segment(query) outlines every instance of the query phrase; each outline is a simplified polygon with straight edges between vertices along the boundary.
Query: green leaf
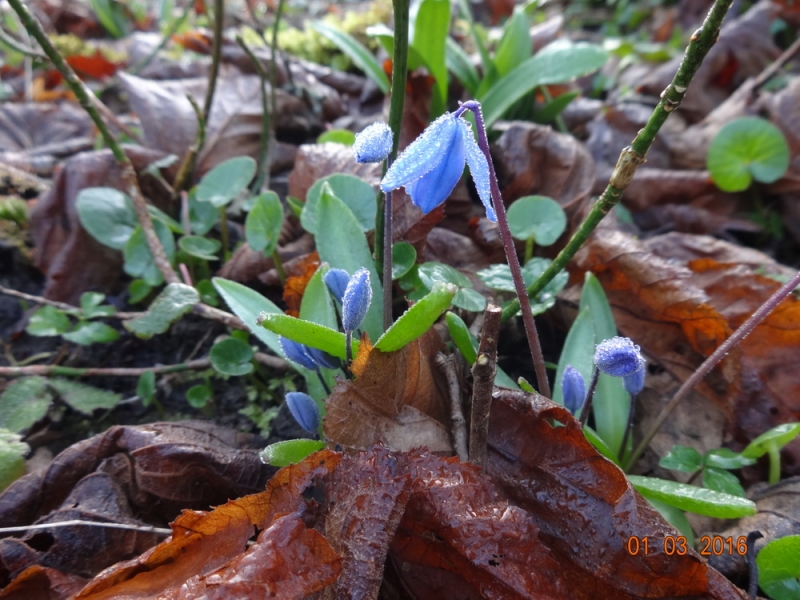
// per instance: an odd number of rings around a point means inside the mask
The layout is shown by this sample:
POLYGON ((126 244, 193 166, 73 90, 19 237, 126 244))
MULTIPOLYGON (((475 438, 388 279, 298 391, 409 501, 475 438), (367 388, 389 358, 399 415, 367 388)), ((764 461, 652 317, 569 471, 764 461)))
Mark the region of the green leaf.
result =
POLYGON ((790 159, 789 147, 782 132, 770 122, 756 117, 744 117, 728 122, 716 135, 709 146, 707 164, 712 178, 718 187, 724 191, 732 192, 745 190, 751 183, 753 178, 763 183, 773 183, 782 177, 788 168, 790 159))
POLYGON ((147 407, 151 404, 155 397, 156 386, 155 385, 156 379, 154 371, 146 371, 140 375, 137 381, 136 395, 141 399, 144 406, 147 407))
POLYGON ((493 85, 481 99, 486 127, 490 127, 516 102, 534 88, 543 85, 565 82, 594 71, 603 66, 608 58, 607 52, 600 46, 584 42, 571 42, 564 40, 557 40, 512 70, 493 85))
POLYGON ((446 40, 446 52, 445 56, 447 69, 457 77, 467 91, 469 96, 473 97, 477 95, 477 91, 480 84, 480 78, 468 55, 457 42, 448 36, 446 40))
POLYGON ((119 338, 119 333, 113 328, 103 323, 94 321, 94 322, 83 321, 78 323, 72 331, 61 335, 66 340, 81 345, 89 345, 93 343, 107 343, 115 341, 119 338))
POLYGON ((117 189, 105 187, 96 187, 82 189, 77 197, 76 208, 81 224, 86 231, 99 242, 113 249, 122 250, 131 236, 138 223, 132 203, 126 195, 117 189))
MULTIPOLYGON (((331 296, 323 279, 328 270, 327 264, 323 263, 309 280, 302 298, 299 315, 300 319, 313 322, 335 330, 338 326, 335 307, 331 296)), ((320 382, 317 372, 295 365, 297 369, 305 378, 309 395, 316 400, 321 400, 329 395, 320 382)), ((322 376, 331 389, 335 386, 335 378, 338 371, 333 371, 326 369, 321 369, 322 376)))
POLYGON ((257 338, 279 356, 285 357, 279 341, 278 336, 257 324, 260 313, 265 312, 277 314, 282 314, 281 310, 272 302, 254 290, 236 282, 217 277, 212 279, 212 283, 220 295, 234 314, 239 317, 242 321, 257 338))
POLYGON ((496 48, 494 59, 494 63, 498 73, 501 77, 505 75, 515 67, 531 57, 532 53, 532 44, 530 34, 530 25, 529 20, 519 6, 515 9, 511 18, 507 20, 503 30, 503 34, 496 48))
POLYGON ((317 139, 317 144, 330 143, 337 143, 348 146, 352 146, 355 141, 355 133, 349 130, 343 129, 331 129, 321 134, 317 139))
POLYGON ((432 119, 442 114, 445 109, 448 87, 445 48, 450 26, 450 0, 423 0, 418 6, 415 22, 412 46, 424 60, 430 73, 435 79, 435 88, 431 98, 430 117, 432 119))
POLYGON ((377 207, 376 198, 376 193, 373 187, 358 177, 348 174, 333 174, 316 181, 309 190, 306 196, 306 202, 300 217, 303 228, 314 235, 318 234, 317 227, 317 209, 324 185, 328 183, 332 194, 349 207, 363 232, 367 232, 375 228, 375 220, 377 207))
POLYGON ((703 486, 710 490, 721 492, 741 497, 745 497, 745 492, 737 477, 725 470, 712 467, 706 467, 703 471, 703 486))
POLYGON ((395 280, 400 278, 406 274, 415 264, 417 255, 416 250, 413 245, 407 242, 395 242, 392 247, 392 279, 395 280))
POLYGON ((437 281, 433 285, 432 291, 408 309, 386 332, 375 344, 375 348, 383 352, 392 352, 400 349, 407 344, 423 335, 450 306, 457 290, 454 285, 437 281))
POLYGON ((66 314, 61 310, 52 306, 46 305, 36 310, 30 318, 26 330, 30 335, 37 336, 54 336, 61 335, 70 329, 72 325, 70 320, 66 314))
POLYGON ((325 442, 316 440, 304 439, 295 439, 275 443, 268 446, 259 454, 262 461, 266 464, 278 467, 284 467, 299 462, 315 452, 322 450, 325 446, 325 442))
POLYGON ((183 226, 174 219, 153 205, 147 205, 148 211, 152 218, 153 219, 161 222, 168 227, 173 233, 182 234, 184 233, 183 226))
POLYGON ((277 246, 283 224, 284 216, 283 207, 277 194, 271 191, 267 191, 255 198, 253 206, 246 219, 245 224, 246 239, 251 248, 257 252, 262 252, 267 255, 271 255, 277 246))
POLYGON ((360 68, 379 88, 383 94, 388 94, 390 87, 390 82, 379 63, 366 47, 350 35, 319 21, 306 23, 315 31, 330 40, 360 68))
POLYGON ((203 279, 196 282, 195 286, 194 286, 200 295, 200 301, 214 307, 218 307, 220 302, 220 298, 211 281, 207 279, 203 279))
POLYGON ((513 237, 519 240, 526 240, 532 236, 536 244, 543 246, 548 246, 556 242, 566 229, 566 214, 559 204, 554 200, 548 197, 534 195, 521 198, 512 203, 508 210, 509 228, 513 237))
POLYGON ((475 363, 477 356, 477 350, 474 344, 472 336, 465 322, 457 315, 451 312, 447 312, 445 319, 451 339, 468 364, 471 366, 475 363))
POLYGON ((463 274, 448 265, 437 262, 426 262, 418 266, 418 275, 420 280, 426 289, 431 290, 435 282, 450 283, 458 287, 472 287, 472 284, 466 275, 463 274))
POLYGON ((129 302, 132 304, 136 304, 144 300, 152 291, 154 288, 142 279, 135 279, 130 282, 128 289, 129 293, 129 302))
POLYGON ((800 535, 792 535, 775 539, 764 546, 756 557, 758 572, 759 586, 774 600, 797 600, 800 596, 800 544, 800 535))
POLYGON ((213 227, 220 215, 219 210, 212 203, 199 201, 196 194, 197 186, 190 191, 188 203, 189 205, 189 225, 193 234, 202 236, 208 233, 213 227))
MULTIPOLYGON (((156 265, 148 246, 141 226, 137 226, 124 248, 123 255, 125 260, 124 267, 125 272, 133 277, 139 277, 153 287, 160 285, 163 281, 163 276, 156 265)), ((174 258, 175 246, 173 235, 167 226, 158 221, 153 221, 154 229, 165 251, 167 257, 170 261, 174 258)))
POLYGON ((218 259, 217 253, 222 245, 218 240, 197 236, 184 236, 180 238, 178 243, 180 248, 189 255, 205 260, 216 261, 218 259))
POLYGON ((85 415, 90 415, 96 410, 101 409, 108 410, 113 408, 123 399, 119 394, 100 389, 92 386, 65 379, 50 379, 49 384, 58 394, 63 402, 85 415))
POLYGON ((118 39, 128 36, 129 31, 128 21, 121 5, 113 0, 90 0, 90 4, 98 19, 105 29, 114 37, 118 39))
POLYGON ((587 425, 585 425, 583 429, 585 437, 595 448, 602 455, 613 462, 618 466, 620 466, 619 461, 615 454, 598 435, 594 430, 587 425))
POLYGON ((702 465, 703 458, 698 451, 693 448, 679 445, 674 445, 671 451, 665 456, 660 459, 659 466, 666 469, 676 470, 684 472, 693 472, 698 470, 702 465))
POLYGON ((97 292, 84 292, 80 298, 80 306, 85 318, 89 319, 99 317, 115 315, 116 310, 113 306, 107 305, 103 306, 102 303, 105 299, 105 295, 97 292))
POLYGON ((453 305, 458 308, 471 312, 482 312, 485 308, 487 304, 486 298, 474 289, 466 288, 459 288, 453 300, 453 305))
POLYGON ((211 388, 204 384, 203 384, 193 386, 187 390, 186 395, 187 402, 194 408, 199 409, 203 409, 211 400, 213 396, 211 388))
MULTIPOLYGON (((574 99, 581 94, 577 91, 563 93, 542 107, 535 111, 532 117, 533 122, 541 124, 552 124, 556 119, 574 99)), ((615 206, 621 206, 619 203, 615 206)))
POLYGON ((154 335, 166 332, 172 323, 191 311, 193 306, 199 302, 199 295, 195 289, 182 283, 171 283, 157 296, 143 316, 123 322, 124 327, 141 338, 148 339, 154 335))
POLYGON ((254 353, 250 345, 233 337, 221 340, 212 346, 209 356, 213 368, 224 375, 238 376, 249 374, 253 369, 252 360, 254 353))
POLYGON ((6 429, 0 428, 0 492, 4 491, 9 485, 26 473, 26 465, 24 457, 30 452, 30 448, 27 443, 22 442, 21 436, 6 429))
MULTIPOLYGON (((534 316, 543 313, 555 304, 556 296, 566 284, 569 275, 564 271, 560 271, 535 298, 531 298, 531 309, 534 316)), ((496 264, 477 272, 476 275, 489 287, 499 291, 516 292, 510 270, 507 264, 496 264)), ((549 259, 534 257, 528 261, 522 269, 523 280, 526 286, 530 285, 548 268, 551 263, 549 259)))
POLYGON ((595 336, 591 313, 589 307, 585 307, 580 310, 567 335, 558 365, 553 393, 553 401, 563 406, 563 387, 562 383, 564 371, 569 364, 579 371, 587 385, 591 379, 593 371, 593 364, 594 342, 595 336))
POLYGON ((256 162, 250 156, 239 156, 221 163, 205 174, 197 186, 196 199, 202 202, 207 202, 218 208, 225 206, 231 202, 235 197, 246 189, 256 172, 256 162))
MULTIPOLYGON (((258 318, 261 326, 274 333, 305 345, 322 350, 341 359, 346 359, 345 344, 345 334, 327 327, 311 322, 298 319, 281 313, 277 314, 264 313, 258 318)), ((359 343, 353 339, 353 353, 356 354, 359 343)))
POLYGON ((627 475, 630 481, 642 495, 649 499, 655 499, 680 509, 711 517, 732 519, 754 514, 758 511, 754 502, 747 499, 694 486, 650 477, 627 475))
POLYGON ((654 499, 647 499, 650 504, 658 511, 665 520, 679 531, 683 536, 687 538, 687 542, 690 547, 695 547, 695 538, 693 529, 685 515, 684 511, 654 499))
POLYGON ((756 459, 742 456, 741 454, 725 448, 719 448, 707 452, 704 458, 704 465, 724 469, 737 469, 757 463, 756 459))
POLYGON ((42 377, 28 377, 10 383, 0 396, 0 427, 15 432, 21 432, 26 430, 46 415, 53 399, 47 380, 42 377))
POLYGON ((781 448, 800 435, 800 422, 782 424, 775 427, 760 435, 752 441, 740 454, 747 458, 758 458, 770 451, 771 448, 781 448))
MULTIPOLYGON (((386 51, 389 56, 393 56, 394 42, 394 32, 383 24, 377 24, 366 28, 366 34, 371 37, 375 37, 386 51)), ((421 67, 428 69, 426 62, 419 53, 413 46, 408 46, 407 69, 409 73, 421 67)))
POLYGON ((382 286, 372 258, 372 254, 363 231, 353 213, 342 200, 332 193, 329 185, 325 184, 316 210, 318 222, 327 224, 316 233, 317 250, 322 261, 328 262, 331 267, 343 269, 349 273, 354 273, 363 266, 369 270, 373 301, 372 301, 361 329, 367 332, 371 339, 377 339, 383 331, 382 314, 382 286))

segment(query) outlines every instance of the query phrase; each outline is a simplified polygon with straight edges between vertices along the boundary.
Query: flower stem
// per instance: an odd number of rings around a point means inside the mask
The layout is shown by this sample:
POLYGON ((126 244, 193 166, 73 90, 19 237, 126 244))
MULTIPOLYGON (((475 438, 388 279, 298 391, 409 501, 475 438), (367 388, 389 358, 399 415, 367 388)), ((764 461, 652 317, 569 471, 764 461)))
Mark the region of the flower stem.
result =
POLYGON ((768 443, 768 452, 770 461, 769 484, 774 485, 780 481, 780 450, 775 442, 768 443))
POLYGON ((589 387, 587 391, 586 400, 581 413, 579 420, 582 426, 586 423, 593 403, 593 398, 598 384, 600 371, 595 366, 592 376, 589 387))
POLYGON ((475 118, 479 145, 488 162, 489 170, 489 178, 492 195, 492 200, 508 263, 521 307, 523 320, 536 374, 539 393, 547 398, 551 397, 543 355, 529 300, 523 280, 520 263, 509 227, 504 205, 492 159, 480 105, 477 101, 472 100, 463 103, 455 115, 464 110, 470 110, 475 118))
MULTIPOLYGON (((669 115, 678 108, 684 97, 687 89, 706 55, 716 41, 724 18, 734 0, 715 0, 702 26, 692 35, 683 59, 671 83, 663 92, 659 103, 654 110, 645 126, 637 135, 630 146, 622 151, 607 187, 583 222, 564 248, 551 264, 527 290, 529 295, 536 296, 562 270, 582 246, 600 222, 620 200, 624 190, 629 184, 639 166, 645 162, 645 157, 657 134, 669 115)), ((504 309, 502 319, 506 321, 520 310, 520 301, 515 299, 504 309)))

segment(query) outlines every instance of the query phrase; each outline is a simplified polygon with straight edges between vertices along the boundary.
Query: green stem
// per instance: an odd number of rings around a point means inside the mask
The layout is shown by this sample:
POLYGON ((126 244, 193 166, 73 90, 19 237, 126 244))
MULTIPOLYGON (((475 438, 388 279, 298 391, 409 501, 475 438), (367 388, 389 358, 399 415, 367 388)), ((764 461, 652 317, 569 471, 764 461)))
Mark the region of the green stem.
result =
POLYGON ((271 54, 270 73, 271 95, 271 113, 277 116, 277 105, 276 86, 277 72, 276 68, 277 54, 277 42, 279 27, 284 5, 284 0, 279 0, 275 15, 275 20, 273 24, 272 35, 271 54))
POLYGON ((179 18, 173 19, 164 33, 161 42, 145 57, 138 63, 129 70, 131 74, 137 74, 148 65, 167 44, 178 29, 186 20, 195 3, 188 2, 183 12, 179 18))
MULTIPOLYGON (((384 167, 384 173, 397 156, 400 139, 407 73, 408 50, 409 10, 410 0, 393 0, 394 18, 394 41, 392 79, 389 120, 389 126, 393 134, 393 147, 384 167)), ((375 245, 376 269, 382 273, 383 293, 383 328, 385 332, 391 325, 392 318, 392 192, 385 194, 380 194, 378 200, 375 245)))
POLYGON ((229 231, 226 212, 226 207, 222 206, 220 209, 220 222, 221 240, 224 260, 227 262, 230 258, 231 255, 229 245, 229 231))
MULTIPOLYGON (((734 0, 715 0, 702 26, 692 35, 683 59, 671 83, 664 91, 648 122, 629 146, 622 151, 607 188, 597 201, 588 216, 550 266, 528 289, 529 296, 536 296, 568 263, 582 246, 599 223, 619 201, 624 190, 629 184, 639 166, 645 162, 645 157, 657 134, 670 114, 677 109, 684 97, 687 89, 706 55, 717 40, 723 19, 734 0)), ((515 298, 503 311, 503 322, 515 315, 519 309, 519 301, 515 298)))
MULTIPOLYGON (((556 127, 560 132, 564 133, 568 133, 568 129, 565 123, 561 114, 557 114, 555 118, 555 123, 556 127)), ((553 98, 549 91, 547 85, 543 85, 539 87, 539 89, 548 104, 552 102, 553 98)))
MULTIPOLYGON (((223 33, 224 11, 224 0, 214 0, 214 35, 212 47, 212 61, 209 76, 209 81, 204 102, 203 113, 204 121, 208 124, 213 102, 219 71, 223 33)), ((198 148, 198 153, 202 150, 202 146, 198 148)))
POLYGON ((534 236, 530 236, 526 241, 524 256, 524 263, 522 264, 527 264, 533 256, 534 244, 534 236))
POLYGON ((768 452, 770 461, 769 484, 773 485, 777 484, 780 480, 781 463, 780 462, 780 448, 774 442, 768 444, 768 452))
POLYGON ((287 275, 281 259, 277 250, 277 248, 272 254, 273 262, 278 276, 282 286, 286 283, 287 275))
POLYGON ((236 36, 236 41, 249 57, 256 70, 261 82, 261 100, 262 108, 261 131, 261 138, 259 144, 259 156, 257 164, 257 170, 255 178, 250 188, 251 193, 258 194, 268 179, 269 171, 268 156, 270 136, 270 112, 267 105, 267 95, 266 91, 267 75, 260 61, 246 44, 241 36, 236 36))

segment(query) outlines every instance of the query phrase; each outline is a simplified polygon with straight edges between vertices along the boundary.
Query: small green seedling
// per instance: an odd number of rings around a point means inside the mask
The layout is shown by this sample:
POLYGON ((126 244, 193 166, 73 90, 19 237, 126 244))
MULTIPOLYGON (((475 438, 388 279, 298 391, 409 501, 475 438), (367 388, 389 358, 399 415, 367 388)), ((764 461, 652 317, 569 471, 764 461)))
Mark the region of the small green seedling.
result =
POLYGON ((792 535, 776 539, 765 545, 760 551, 756 558, 758 569, 758 578, 761 589, 774 600, 797 600, 800 596, 800 536, 792 535))
POLYGON ((96 292, 85 292, 80 299, 80 310, 74 311, 66 311, 49 305, 41 307, 31 316, 26 330, 30 335, 39 336, 53 336, 60 335, 68 341, 82 345, 88 345, 94 343, 108 343, 118 339, 119 333, 111 327, 94 319, 111 316, 116 312, 115 307, 108 305, 102 305, 106 295, 96 292), (76 318, 77 322, 73 323, 70 317, 76 318))
POLYGON ((768 453, 770 462, 769 484, 776 484, 780 479, 780 449, 800 435, 800 422, 782 424, 775 427, 762 434, 752 441, 740 454, 744 457, 756 459, 768 453))
POLYGON ((486 299, 479 293, 473 289, 472 282, 463 274, 448 265, 434 261, 412 266, 400 280, 400 288, 408 292, 408 298, 413 301, 417 300, 429 293, 435 282, 449 283, 455 286, 458 290, 453 302, 454 306, 472 312, 478 312, 483 311, 486 305, 486 299))
POLYGON ((714 138, 709 148, 707 160, 707 165, 713 180, 721 190, 731 192, 742 191, 748 188, 754 179, 762 183, 773 183, 783 176, 788 168, 790 159, 790 151, 783 133, 771 123, 763 119, 754 117, 743 117, 730 122, 724 126, 714 138))
POLYGON ((707 489, 743 497, 745 493, 737 477, 729 472, 755 463, 755 459, 743 455, 724 448, 711 450, 702 456, 695 448, 675 445, 671 451, 659 461, 659 465, 663 468, 696 474, 702 470, 702 478, 703 486, 707 489))

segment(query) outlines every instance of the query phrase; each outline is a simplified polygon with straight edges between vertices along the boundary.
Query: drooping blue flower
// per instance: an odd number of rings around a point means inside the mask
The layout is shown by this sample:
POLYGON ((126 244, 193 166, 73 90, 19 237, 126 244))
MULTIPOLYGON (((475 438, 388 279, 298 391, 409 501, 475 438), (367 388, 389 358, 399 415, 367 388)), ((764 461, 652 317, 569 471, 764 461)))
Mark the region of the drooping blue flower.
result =
POLYGON ((596 346, 594 361, 595 366, 602 372, 615 377, 625 377, 644 369, 645 361, 640 352, 639 346, 635 345, 629 338, 618 336, 605 340, 596 346))
POLYGON ((331 268, 325 275, 323 279, 328 288, 335 298, 340 304, 342 303, 344 294, 347 286, 350 280, 350 275, 345 270, 336 268, 331 268))
POLYGON ((318 367, 313 358, 307 352, 308 348, 304 345, 281 336, 279 339, 280 345, 288 359, 302 366, 307 369, 314 370, 318 367))
POLYGON ((302 392, 290 392, 286 394, 286 403, 293 417, 302 428, 313 433, 317 433, 320 418, 318 405, 309 395, 302 392))
POLYGON ((342 326, 346 332, 351 332, 356 330, 360 326, 364 319, 371 303, 372 295, 369 272, 366 268, 362 267, 353 274, 348 283, 343 296, 342 307, 342 326))
POLYGON ((383 160, 388 156, 392 149, 393 141, 393 133, 387 124, 382 122, 376 122, 367 127, 357 135, 353 147, 353 151, 357 163, 366 163, 379 162, 383 160))
POLYGON ((579 371, 571 365, 567 365, 562 376, 562 384, 564 405, 571 414, 576 415, 584 405, 586 392, 585 380, 579 371))
POLYGON ((632 395, 635 395, 642 391, 644 387, 646 371, 646 368, 641 368, 633 373, 623 377, 623 386, 628 393, 632 395))
POLYGON ((330 369, 340 369, 341 363, 339 359, 320 349, 310 347, 306 347, 306 352, 314 361, 319 367, 330 369))
POLYGON ((470 124, 462 118, 451 113, 445 113, 428 126, 418 139, 412 142, 390 167, 381 183, 381 189, 385 192, 404 186, 413 203, 427 214, 445 201, 460 179, 466 163, 469 167, 479 196, 486 209, 487 216, 492 222, 496 220, 491 195, 489 166, 486 158, 474 138, 470 124))

